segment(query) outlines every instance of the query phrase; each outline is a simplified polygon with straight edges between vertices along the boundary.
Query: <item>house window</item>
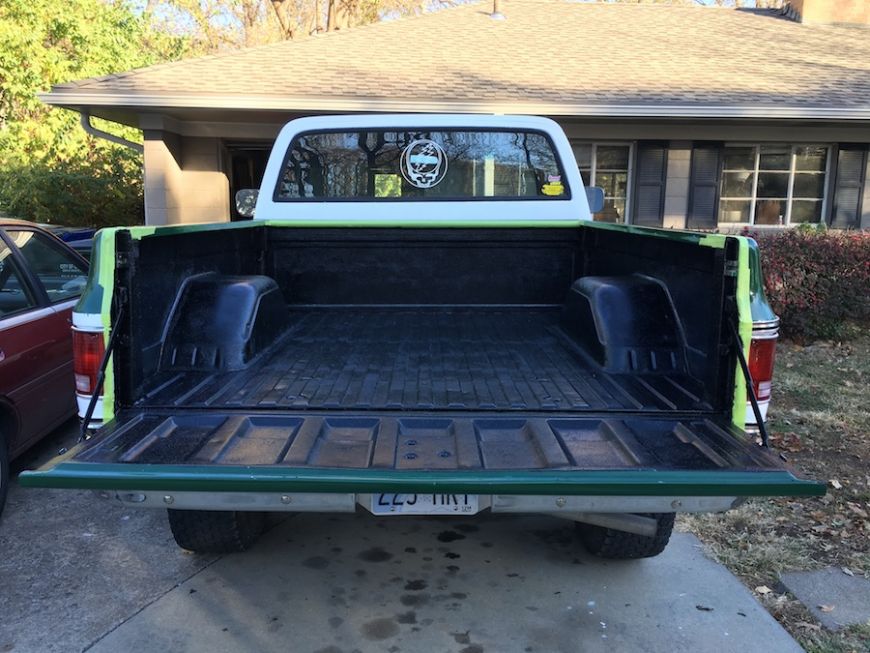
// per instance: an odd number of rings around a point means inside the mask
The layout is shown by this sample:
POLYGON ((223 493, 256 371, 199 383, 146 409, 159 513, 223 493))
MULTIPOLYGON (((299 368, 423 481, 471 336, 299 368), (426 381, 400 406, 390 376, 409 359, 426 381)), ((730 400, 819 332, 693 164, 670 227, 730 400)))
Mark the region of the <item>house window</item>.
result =
POLYGON ((825 208, 825 190, 829 164, 829 147, 822 145, 735 145, 723 149, 718 221, 723 224, 784 225, 821 222, 825 208))
POLYGON ((594 220, 617 223, 625 223, 631 190, 631 177, 632 145, 628 143, 582 143, 574 146, 574 150, 580 172, 585 186, 599 186, 605 191, 604 209, 594 215, 594 220))

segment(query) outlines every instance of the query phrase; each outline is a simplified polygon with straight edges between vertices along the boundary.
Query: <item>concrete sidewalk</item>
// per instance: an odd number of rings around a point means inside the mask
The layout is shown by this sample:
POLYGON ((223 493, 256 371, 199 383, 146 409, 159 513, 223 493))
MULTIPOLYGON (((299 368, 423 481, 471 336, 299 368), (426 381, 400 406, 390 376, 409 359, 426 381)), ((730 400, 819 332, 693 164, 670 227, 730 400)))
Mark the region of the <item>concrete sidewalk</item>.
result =
MULTIPOLYGON (((412 652, 493 653, 636 651, 794 652, 802 650, 733 575, 703 555, 696 538, 678 533, 662 556, 644 561, 608 562, 584 554, 571 523, 547 517, 483 515, 475 518, 376 518, 370 515, 292 515, 267 534, 249 553, 218 558, 187 554, 174 546, 163 511, 133 510, 96 499, 90 493, 24 489, 13 484, 0 531, 0 653, 19 653, 135 651, 139 653, 288 651, 294 653, 412 652)), ((35 465, 76 439, 72 423, 24 462, 35 465)))
POLYGON ((100 640, 91 651, 182 651, 210 653, 244 651, 287 651, 317 653, 451 651, 459 653, 506 652, 647 651, 748 651, 789 652, 802 650, 728 571, 704 557, 694 536, 678 534, 664 555, 656 559, 632 562, 603 562, 580 552, 571 523, 544 517, 489 517, 477 520, 411 518, 387 519, 361 516, 295 516, 277 527, 249 554, 224 557, 173 590, 100 640))

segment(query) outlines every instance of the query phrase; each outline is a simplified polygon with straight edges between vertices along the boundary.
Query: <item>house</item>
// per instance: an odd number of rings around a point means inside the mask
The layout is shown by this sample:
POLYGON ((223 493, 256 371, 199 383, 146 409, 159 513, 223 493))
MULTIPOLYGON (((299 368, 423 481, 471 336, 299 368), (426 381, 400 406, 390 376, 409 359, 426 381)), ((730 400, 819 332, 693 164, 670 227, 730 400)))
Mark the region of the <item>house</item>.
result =
POLYGON ((284 121, 303 115, 353 112, 482 112, 539 114, 555 118, 570 135, 585 181, 605 188, 606 206, 597 219, 655 226, 729 230, 752 224, 759 228, 823 222, 838 228, 870 228, 870 0, 843 2, 813 0, 791 1, 785 10, 741 10, 695 6, 594 4, 565 0, 501 0, 503 17, 492 15, 492 1, 485 1, 364 27, 58 85, 42 96, 47 103, 100 117, 143 129, 147 220, 151 225, 236 219, 231 198, 237 189, 258 185, 271 143, 284 121))

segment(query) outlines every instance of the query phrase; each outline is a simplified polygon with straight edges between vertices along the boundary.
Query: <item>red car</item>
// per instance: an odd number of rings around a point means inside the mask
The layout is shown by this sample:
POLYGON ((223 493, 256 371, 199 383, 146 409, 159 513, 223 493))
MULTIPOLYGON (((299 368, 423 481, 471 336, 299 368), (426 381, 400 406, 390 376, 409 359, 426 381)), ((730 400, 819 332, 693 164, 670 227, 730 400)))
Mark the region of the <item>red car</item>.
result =
POLYGON ((9 483, 9 461, 46 435, 76 412, 75 388, 70 330, 72 309, 86 285, 88 264, 79 254, 50 233, 27 222, 0 219, 0 515, 3 508, 9 483))

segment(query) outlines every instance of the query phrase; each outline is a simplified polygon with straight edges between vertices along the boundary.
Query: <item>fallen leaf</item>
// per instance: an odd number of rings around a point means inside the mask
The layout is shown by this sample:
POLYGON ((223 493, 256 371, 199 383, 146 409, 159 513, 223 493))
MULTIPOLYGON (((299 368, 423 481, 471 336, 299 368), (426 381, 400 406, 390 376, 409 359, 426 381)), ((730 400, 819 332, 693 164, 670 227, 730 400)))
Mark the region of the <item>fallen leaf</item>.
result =
POLYGON ((818 607, 821 611, 825 613, 829 613, 833 611, 836 607, 832 605, 819 605, 818 607))
POLYGON ((756 592, 762 595, 766 595, 774 591, 770 588, 766 586, 762 585, 755 588, 756 592))
POLYGON ((842 570, 843 573, 851 577, 854 577, 854 572, 853 572, 847 567, 843 567, 842 570))
POLYGON ((798 621, 795 625, 800 628, 802 628, 813 631, 821 631, 821 626, 803 621, 798 621))
POLYGON ((834 479, 830 480, 830 483, 833 488, 838 490, 842 489, 842 485, 837 479, 834 479))

